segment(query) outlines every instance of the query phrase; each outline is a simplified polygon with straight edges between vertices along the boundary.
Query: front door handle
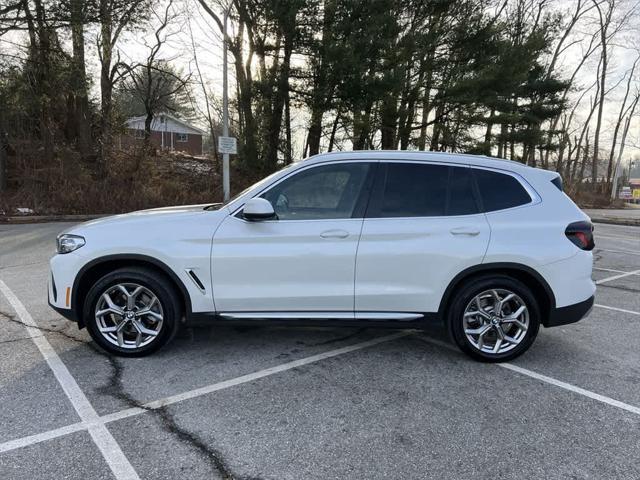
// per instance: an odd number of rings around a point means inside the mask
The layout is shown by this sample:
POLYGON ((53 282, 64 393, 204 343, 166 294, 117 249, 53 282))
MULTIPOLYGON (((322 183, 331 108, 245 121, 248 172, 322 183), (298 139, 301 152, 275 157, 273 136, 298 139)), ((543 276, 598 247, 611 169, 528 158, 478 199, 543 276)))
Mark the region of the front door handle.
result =
POLYGON ((480 232, 479 230, 473 227, 457 227, 450 230, 450 233, 453 235, 477 236, 480 232))
POLYGON ((344 230, 336 229, 331 229, 333 230, 328 230, 321 233, 320 236, 325 239, 343 239, 348 237, 350 233, 344 230))

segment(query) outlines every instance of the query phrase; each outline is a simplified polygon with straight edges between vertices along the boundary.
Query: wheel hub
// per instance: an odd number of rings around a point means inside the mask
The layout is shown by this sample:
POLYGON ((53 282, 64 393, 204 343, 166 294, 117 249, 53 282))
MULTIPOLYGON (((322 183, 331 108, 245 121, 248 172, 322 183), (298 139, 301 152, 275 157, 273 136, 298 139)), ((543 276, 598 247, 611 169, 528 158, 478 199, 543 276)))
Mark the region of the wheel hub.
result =
POLYGON ((529 327, 529 314, 527 306, 520 296, 513 292, 505 289, 492 289, 480 293, 471 300, 464 311, 463 320, 464 333, 471 346, 485 354, 495 355, 504 353, 513 349, 519 345, 525 337, 529 327))
POLYGON ((99 331, 107 341, 122 348, 133 349, 142 347, 154 341, 162 329, 164 316, 162 306, 156 295, 149 289, 141 285, 133 283, 121 283, 108 288, 99 298, 96 304, 95 313, 96 323, 99 331))

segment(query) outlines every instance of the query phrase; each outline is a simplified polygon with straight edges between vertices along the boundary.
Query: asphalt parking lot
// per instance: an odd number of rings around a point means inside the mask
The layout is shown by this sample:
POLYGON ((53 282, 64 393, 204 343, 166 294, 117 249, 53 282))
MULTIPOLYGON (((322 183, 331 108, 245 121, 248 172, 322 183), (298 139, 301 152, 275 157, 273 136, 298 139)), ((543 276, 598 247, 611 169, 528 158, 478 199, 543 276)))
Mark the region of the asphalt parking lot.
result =
POLYGON ((597 224, 594 278, 599 281, 596 306, 589 317, 577 324, 542 330, 532 349, 509 365, 477 364, 452 348, 438 325, 427 333, 366 329, 296 328, 193 328, 183 330, 172 344, 151 357, 136 359, 110 358, 93 346, 87 333, 61 318, 47 306, 46 283, 55 235, 70 225, 51 223, 32 225, 0 225, 0 479, 250 479, 546 478, 639 479, 640 471, 640 228, 597 224))

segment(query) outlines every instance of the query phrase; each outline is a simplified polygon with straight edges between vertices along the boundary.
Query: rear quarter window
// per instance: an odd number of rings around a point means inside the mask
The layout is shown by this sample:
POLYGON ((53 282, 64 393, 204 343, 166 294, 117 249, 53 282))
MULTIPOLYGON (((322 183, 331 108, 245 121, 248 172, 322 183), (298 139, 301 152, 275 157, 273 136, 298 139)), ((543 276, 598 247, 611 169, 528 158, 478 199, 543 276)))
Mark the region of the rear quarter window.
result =
POLYGON ((481 201, 484 212, 489 212, 511 208, 527 204, 531 202, 532 198, 520 182, 514 177, 510 175, 492 171, 479 169, 473 169, 478 186, 481 201))
POLYGON ((562 178, 559 176, 558 176, 551 180, 551 182, 561 191, 563 191, 563 185, 562 178))

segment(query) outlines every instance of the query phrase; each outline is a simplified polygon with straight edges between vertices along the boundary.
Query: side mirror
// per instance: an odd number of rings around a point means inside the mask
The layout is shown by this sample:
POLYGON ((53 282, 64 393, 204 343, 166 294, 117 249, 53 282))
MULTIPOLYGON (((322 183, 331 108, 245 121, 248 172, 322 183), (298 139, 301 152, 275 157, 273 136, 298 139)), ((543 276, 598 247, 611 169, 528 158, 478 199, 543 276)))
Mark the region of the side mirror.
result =
POLYGON ((269 201, 263 198, 256 197, 249 200, 245 203, 243 210, 243 216, 246 220, 253 221, 258 221, 276 218, 276 214, 272 205, 269 201))

